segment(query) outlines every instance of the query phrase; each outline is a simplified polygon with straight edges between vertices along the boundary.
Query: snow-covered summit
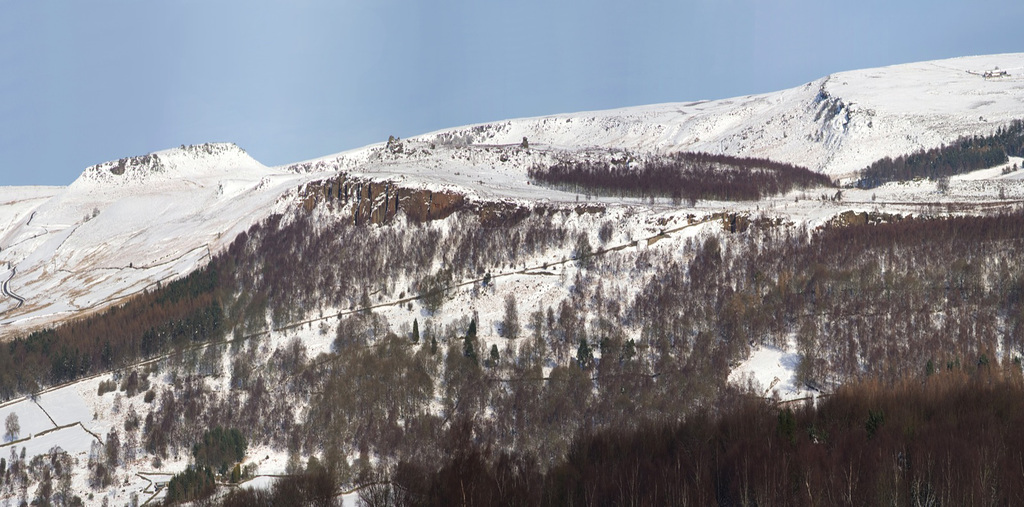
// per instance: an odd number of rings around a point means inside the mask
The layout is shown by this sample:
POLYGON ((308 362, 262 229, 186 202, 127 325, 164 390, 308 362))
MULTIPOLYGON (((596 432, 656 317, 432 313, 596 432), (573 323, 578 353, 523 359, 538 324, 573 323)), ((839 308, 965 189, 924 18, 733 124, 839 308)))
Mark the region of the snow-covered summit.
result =
MULTIPOLYGON (((480 200, 571 201, 580 197, 530 183, 528 168, 568 158, 640 155, 692 151, 765 158, 800 165, 842 179, 878 160, 948 143, 964 135, 986 134, 1013 120, 1024 118, 1024 53, 960 58, 838 73, 787 90, 722 100, 663 104, 511 120, 454 128, 374 145, 286 166, 267 168, 234 144, 207 144, 176 148, 99 164, 87 169, 72 185, 58 190, 0 189, 0 275, 25 304, 11 297, 0 298, 0 338, 36 325, 59 321, 63 316, 104 307, 160 281, 191 271, 251 224, 290 204, 279 199, 307 182, 338 171, 434 190, 452 190, 480 200)), ((735 209, 735 203, 718 203, 719 208, 735 209)))
POLYGON ((0 338, 84 312, 105 307, 158 282, 181 276, 200 266, 241 231, 278 209, 279 198, 311 177, 264 166, 234 144, 205 144, 171 149, 91 166, 69 187, 49 189, 0 188, 0 275, 18 298, 0 296, 0 338))
POLYGON ((133 185, 161 180, 186 179, 229 176, 233 175, 244 176, 268 172, 267 168, 247 154, 243 149, 232 143, 207 143, 199 145, 182 146, 149 154, 124 158, 95 165, 87 168, 71 187, 77 187, 97 184, 122 186, 133 185))
POLYGON ((763 157, 804 166, 833 176, 844 177, 881 158, 932 148, 966 135, 985 134, 1015 119, 1024 118, 1024 53, 956 58, 837 73, 788 90, 721 100, 663 104, 509 120, 442 130, 414 138, 446 146, 489 145, 515 145, 526 137, 532 146, 566 149, 609 148, 645 152, 701 151, 739 156, 763 157))

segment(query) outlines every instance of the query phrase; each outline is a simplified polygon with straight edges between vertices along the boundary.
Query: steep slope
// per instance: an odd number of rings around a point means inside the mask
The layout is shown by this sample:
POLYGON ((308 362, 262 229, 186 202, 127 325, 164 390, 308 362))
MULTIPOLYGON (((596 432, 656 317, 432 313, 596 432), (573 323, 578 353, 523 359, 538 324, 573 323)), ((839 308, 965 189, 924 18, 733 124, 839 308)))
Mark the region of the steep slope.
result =
MULTIPOLYGON (((278 168, 265 167, 231 144, 184 147, 93 166, 67 188, 0 188, 0 341, 117 303, 121 298, 190 272, 248 229, 216 270, 236 277, 224 288, 228 329, 184 336, 189 348, 175 353, 171 326, 153 325, 149 352, 110 362, 127 368, 110 373, 97 346, 73 357, 93 357, 86 378, 0 406, 0 419, 17 411, 28 440, 0 445, 0 456, 22 447, 30 459, 59 445, 77 458, 72 488, 92 505, 129 502, 133 494, 162 498, 153 485, 191 464, 190 449, 210 421, 246 430, 253 447, 242 466, 269 477, 292 472, 286 443, 301 435, 312 455, 332 445, 355 468, 362 453, 384 468, 408 452, 431 462, 450 453, 438 444, 459 419, 474 420, 493 449, 532 448, 562 455, 584 420, 597 427, 634 424, 638 406, 671 419, 695 407, 719 406, 716 393, 728 383, 783 401, 812 396, 860 373, 931 367, 956 355, 957 365, 1012 359, 1024 346, 1000 329, 1021 314, 1019 297, 996 313, 979 310, 1019 284, 1021 218, 1004 214, 985 220, 905 220, 914 217, 998 213, 1024 203, 1021 160, 951 178, 948 192, 925 180, 858 189, 795 191, 757 201, 681 204, 652 200, 583 196, 535 185, 527 179, 527 168, 564 159, 600 160, 689 149, 786 160, 839 176, 877 158, 976 133, 1021 116, 1021 55, 1001 55, 842 73, 778 93, 712 102, 664 105, 518 120, 442 131, 278 168), (123 428, 125 456, 108 486, 90 486, 90 445, 110 441, 123 428), (907 249, 866 246, 879 230, 908 242, 907 249), (1010 74, 988 78, 971 72, 999 65, 1010 74), (148 388, 128 389, 129 371, 138 373, 148 388), (131 414, 164 422, 129 425, 131 414), (954 330, 954 320, 970 324, 975 331, 954 330), (229 347, 218 332, 241 340, 229 347)), ((37 363, 0 347, 13 364, 40 365, 39 378, 66 378, 45 370, 82 340, 81 324, 37 363)), ((26 339, 18 351, 44 348, 26 339)), ((147 333, 120 330, 132 340, 147 333)), ((0 490, 0 503, 18 493, 0 490)), ((37 387, 17 385, 18 396, 37 387)), ((133 305, 154 308, 144 297, 133 305)))
MULTIPOLYGON (((574 201, 581 196, 532 185, 526 173, 530 167, 567 158, 595 158, 696 151, 765 158, 803 166, 839 178, 847 178, 873 161, 947 143, 963 135, 985 134, 1012 120, 1024 117, 1024 53, 944 60, 838 73, 788 90, 724 100, 666 104, 512 120, 450 129, 367 147, 280 168, 265 168, 234 145, 214 144, 181 148, 105 163, 87 169, 76 182, 64 189, 3 189, 0 216, 0 279, 10 279, 9 290, 27 300, 19 309, 14 297, 0 297, 2 336, 60 319, 61 315, 102 306, 157 282, 193 269, 245 227, 270 213, 282 194, 325 173, 341 172, 433 191, 455 191, 475 200, 574 201), (529 147, 519 147, 525 137, 529 147)), ((733 203, 711 203, 704 206, 735 209, 733 203)))
POLYGON ((563 159, 612 158, 690 151, 769 159, 805 167, 841 180, 850 178, 872 162, 946 144, 967 135, 985 135, 1024 116, 1024 53, 960 58, 838 73, 794 88, 766 94, 711 101, 663 104, 509 120, 448 129, 344 152, 287 166, 291 172, 337 171, 403 180, 405 184, 436 188, 457 187, 481 199, 505 198, 571 200, 577 197, 529 185, 527 172, 534 164, 546 164, 563 159), (525 137, 529 148, 519 148, 525 137))
POLYGON ((203 264, 210 254, 241 231, 270 212, 281 193, 297 184, 303 178, 261 165, 235 145, 209 144, 174 149, 89 167, 72 185, 55 191, 28 193, 17 204, 0 208, 0 222, 7 225, 0 234, 0 276, 10 280, 10 290, 26 300, 20 309, 13 298, 0 299, 0 332, 5 336, 58 320, 70 314, 101 307, 167 279, 182 275, 203 264))
POLYGON ((647 152, 700 151, 750 157, 761 157, 803 166, 842 178, 885 156, 895 156, 948 143, 961 136, 987 133, 1014 119, 1024 118, 1024 53, 959 58, 837 73, 795 88, 772 93, 712 101, 666 104, 512 120, 450 129, 419 136, 413 139, 444 145, 516 145, 526 136, 532 146, 554 149, 609 148, 647 152), (987 78, 984 73, 999 69, 987 78))

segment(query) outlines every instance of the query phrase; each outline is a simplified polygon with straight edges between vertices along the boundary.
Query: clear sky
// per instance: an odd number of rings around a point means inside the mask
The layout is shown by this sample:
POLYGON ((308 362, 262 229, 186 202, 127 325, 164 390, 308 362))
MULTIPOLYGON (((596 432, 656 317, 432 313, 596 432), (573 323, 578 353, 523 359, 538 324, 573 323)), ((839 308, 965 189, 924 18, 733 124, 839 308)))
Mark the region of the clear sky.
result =
POLYGON ((385 140, 389 134, 404 137, 448 127, 520 117, 666 102, 721 98, 773 91, 798 85, 833 72, 966 55, 1024 51, 1024 3, 1020 0, 921 1, 745 0, 648 1, 468 0, 397 1, 383 0, 296 0, 285 2, 194 0, 0 0, 0 185, 69 185, 87 165, 186 144, 219 141, 235 142, 264 164, 275 165, 317 157, 385 140))

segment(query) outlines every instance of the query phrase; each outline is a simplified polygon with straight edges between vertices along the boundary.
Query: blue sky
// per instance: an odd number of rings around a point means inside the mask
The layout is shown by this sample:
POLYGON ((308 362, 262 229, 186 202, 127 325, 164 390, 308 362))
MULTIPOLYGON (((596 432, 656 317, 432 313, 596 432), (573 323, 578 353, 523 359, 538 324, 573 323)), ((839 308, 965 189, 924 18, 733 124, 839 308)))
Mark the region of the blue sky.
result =
POLYGON ((232 141, 269 166, 308 159, 384 140, 390 135, 405 137, 443 128, 502 119, 664 102, 722 98, 793 87, 833 72, 957 56, 1024 51, 1024 3, 1019 0, 942 1, 720 0, 674 1, 474 1, 302 0, 279 2, 196 0, 132 0, 49 1, 0 0, 0 185, 69 185, 87 165, 185 144, 232 141))

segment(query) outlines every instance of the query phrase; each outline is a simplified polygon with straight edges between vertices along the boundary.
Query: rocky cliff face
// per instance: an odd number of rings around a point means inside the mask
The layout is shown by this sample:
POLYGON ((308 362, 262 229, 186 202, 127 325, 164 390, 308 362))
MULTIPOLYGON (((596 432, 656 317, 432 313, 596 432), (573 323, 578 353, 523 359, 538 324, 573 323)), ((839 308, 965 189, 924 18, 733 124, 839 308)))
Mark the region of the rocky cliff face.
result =
POLYGON ((342 174, 334 178, 308 183, 300 192, 300 198, 308 211, 321 204, 343 209, 351 213, 353 224, 381 224, 390 222, 401 209, 409 220, 420 223, 445 218, 460 209, 466 207, 465 195, 451 191, 435 191, 402 187, 390 181, 374 181, 342 174))
MULTIPOLYGON (((464 194, 451 190, 434 191, 426 189, 403 186, 392 181, 374 181, 359 177, 342 174, 332 178, 310 182, 299 190, 298 198, 307 212, 319 206, 329 207, 339 212, 349 214, 353 223, 358 225, 390 223, 401 211, 412 223, 421 223, 443 219, 460 210, 466 210, 478 215, 482 225, 489 227, 514 224, 534 213, 554 212, 554 208, 543 205, 527 206, 519 202, 507 200, 471 201, 464 194)), ((576 213, 601 213, 606 209, 602 206, 580 205, 575 207, 576 213)), ((571 208, 558 208, 569 213, 571 208)))

